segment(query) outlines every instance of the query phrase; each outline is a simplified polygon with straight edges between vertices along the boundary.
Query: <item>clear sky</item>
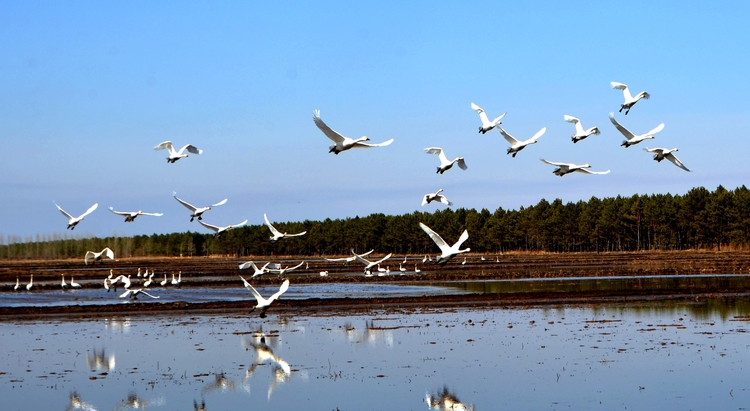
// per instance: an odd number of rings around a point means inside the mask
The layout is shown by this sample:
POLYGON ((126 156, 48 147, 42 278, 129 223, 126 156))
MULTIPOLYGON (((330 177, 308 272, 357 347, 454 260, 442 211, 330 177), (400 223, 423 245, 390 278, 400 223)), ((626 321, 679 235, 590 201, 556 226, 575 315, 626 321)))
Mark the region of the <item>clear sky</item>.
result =
POLYGON ((204 216, 210 224, 263 223, 263 212, 273 221, 297 221, 433 210, 443 205, 420 206, 422 195, 442 187, 456 208, 515 209, 560 197, 564 202, 607 196, 660 193, 683 194, 695 186, 736 188, 748 181, 750 144, 746 124, 750 109, 749 61, 750 2, 724 2, 690 6, 682 2, 385 2, 62 2, 0 2, 0 140, 4 151, 0 163, 0 235, 23 237, 66 232, 66 220, 52 202, 78 216, 94 203, 100 205, 72 234, 108 236, 208 230, 189 222, 189 212, 172 198, 172 192, 197 206, 230 199, 204 216), (505 154, 508 144, 496 130, 478 135, 479 118, 469 103, 481 105, 492 118, 507 111, 503 128, 525 140, 545 126, 548 132, 513 158, 505 154), (395 138, 389 147, 328 154, 329 141, 315 126, 310 115, 317 108, 327 125, 349 137, 369 136, 373 143, 395 138), (613 110, 622 124, 639 134, 666 123, 656 138, 626 149, 607 116, 613 110), (539 159, 591 164, 593 170, 611 170, 611 174, 555 176, 539 159), (167 165, 165 152, 152 149, 164 140, 200 147, 204 153, 167 165), (464 156, 469 169, 435 174, 438 158, 422 151, 429 146, 442 146, 449 157, 464 156), (627 117, 617 112, 624 97, 609 81, 626 82, 634 94, 646 90, 652 97, 636 104, 627 117), (643 147, 679 147, 678 155, 692 173, 653 160, 643 147), (598 126, 603 133, 573 145, 573 125, 563 121, 564 113, 581 118, 584 127, 598 126), (140 217, 130 224, 106 210, 109 206, 125 211, 164 212, 164 217, 140 217))

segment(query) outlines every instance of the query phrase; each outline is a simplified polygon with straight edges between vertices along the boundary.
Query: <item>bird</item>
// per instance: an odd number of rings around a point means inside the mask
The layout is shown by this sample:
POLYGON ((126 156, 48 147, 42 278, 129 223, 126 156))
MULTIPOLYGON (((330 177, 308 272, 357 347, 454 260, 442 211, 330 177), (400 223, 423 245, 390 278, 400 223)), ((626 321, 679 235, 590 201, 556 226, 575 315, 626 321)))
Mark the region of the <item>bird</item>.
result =
POLYGON ((164 280, 160 282, 160 286, 164 287, 168 282, 166 272, 164 275, 164 280))
POLYGON ((74 217, 65 211, 58 205, 53 201, 53 202, 59 210, 68 220, 68 224, 67 229, 73 230, 80 222, 84 220, 84 217, 93 212, 98 207, 98 203, 96 203, 92 206, 85 212, 78 217, 74 217))
POLYGON ((403 267, 401 263, 399 265, 399 270, 402 274, 403 273, 407 271, 407 269, 403 267))
POLYGON ((479 128, 479 133, 485 134, 488 131, 503 123, 500 120, 508 113, 504 113, 490 122, 485 111, 474 103, 471 103, 471 108, 477 112, 478 112, 481 120, 482 124, 479 128))
POLYGON ((17 281, 13 289, 15 290, 13 291, 19 291, 20 287, 20 281, 19 277, 17 277, 17 281))
POLYGON ((275 242, 280 239, 288 237, 293 237, 305 235, 306 231, 294 234, 282 233, 275 228, 270 222, 265 213, 264 212, 264 217, 265 223, 270 230, 272 234, 270 238, 271 242, 275 242))
POLYGON ((114 261, 115 259, 113 251, 107 247, 100 252, 87 251, 85 255, 85 264, 88 265, 89 261, 93 259, 93 262, 100 261, 101 263, 104 256, 114 261))
POLYGON ((131 285, 130 275, 126 276, 122 275, 120 275, 112 281, 113 285, 117 283, 118 281, 124 284, 124 288, 128 289, 132 286, 131 285))
POLYGON ((64 274, 62 274, 61 288, 64 290, 66 290, 68 288, 68 284, 66 282, 64 278, 64 274))
POLYGON ((650 149, 648 148, 644 148, 644 151, 649 152, 654 154, 654 161, 660 162, 665 159, 669 160, 671 162, 678 167, 686 171, 690 172, 691 170, 686 167, 673 153, 679 150, 676 148, 672 149, 660 148, 654 148, 650 149))
POLYGON ((104 288, 109 292, 112 287, 112 280, 109 278, 104 277, 104 288))
POLYGON ((430 154, 434 154, 438 155, 441 163, 439 167, 437 167, 437 173, 442 174, 453 166, 454 163, 457 163, 462 170, 466 170, 467 168, 465 161, 463 157, 458 157, 451 161, 448 160, 442 148, 438 147, 430 147, 424 149, 425 153, 430 154))
POLYGON ((199 155, 204 151, 192 145, 188 144, 182 147, 179 151, 175 151, 171 141, 166 141, 161 143, 154 147, 154 150, 159 150, 166 149, 170 152, 167 158, 167 163, 173 163, 182 158, 187 158, 188 154, 183 152, 187 150, 190 154, 191 153, 199 155))
POLYGON ((179 271, 177 280, 176 280, 173 272, 172 275, 171 285, 178 287, 182 286, 181 285, 181 271, 179 271))
POLYGON ((497 128, 500 133, 511 145, 507 150, 507 154, 512 154, 512 157, 515 157, 517 153, 524 149, 528 145, 537 143, 537 139, 541 137, 546 131, 546 127, 544 127, 532 137, 529 139, 524 141, 520 141, 506 132, 503 128, 498 126, 497 128))
POLYGON ((304 264, 304 262, 300 262, 299 264, 293 267, 292 266, 288 266, 284 268, 272 268, 266 270, 270 273, 274 273, 278 275, 278 278, 283 278, 287 272, 293 271, 294 270, 298 268, 304 264))
POLYGON ((30 291, 32 289, 33 285, 33 273, 30 277, 30 281, 29 282, 26 286, 27 291, 30 291))
POLYGON ((421 272, 420 268, 419 270, 417 264, 415 264, 415 267, 414 272, 417 273, 421 273, 421 272))
POLYGON ((153 279, 154 273, 152 269, 152 273, 149 275, 147 280, 143 283, 143 287, 146 288, 147 288, 153 283, 153 279))
POLYGON ((240 227, 246 224, 248 220, 247 219, 242 222, 237 224, 225 226, 218 226, 205 223, 201 220, 197 221, 202 225, 210 230, 214 231, 214 236, 217 237, 221 236, 225 232, 234 228, 240 227))
MULTIPOLYGON (((356 260, 356 255, 352 256, 353 257, 337 258, 333 259, 325 258, 326 261, 333 262, 343 262, 347 265, 352 262, 356 260)), ((370 254, 375 250, 373 249, 363 254, 358 255, 363 257, 366 256, 370 254)))
POLYGON ((568 115, 564 115, 564 121, 575 124, 576 133, 572 135, 572 139, 573 143, 577 143, 577 142, 586 138, 593 134, 598 136, 600 133, 598 127, 592 127, 586 130, 584 130, 580 121, 578 118, 568 115))
POLYGON ((71 279, 70 284, 71 288, 82 288, 81 284, 78 283, 74 281, 74 279, 71 275, 71 279))
POLYGON ((591 171, 587 169, 592 166, 589 164, 585 164, 579 165, 571 163, 554 162, 548 161, 543 158, 540 158, 540 161, 553 166, 557 167, 552 173, 561 177, 567 174, 575 172, 579 172, 587 174, 596 174, 600 175, 607 174, 611 171, 609 170, 601 172, 591 171))
POLYGON ((464 265, 467 263, 467 259, 465 257, 461 264, 464 265))
POLYGON ((437 192, 433 193, 429 193, 424 195, 421 206, 423 206, 432 202, 433 201, 438 201, 448 206, 452 206, 452 202, 449 201, 444 195, 440 194, 443 190, 441 187, 437 192))
POLYGON ((202 207, 196 207, 181 199, 176 196, 176 192, 173 192, 173 196, 177 201, 188 209, 192 212, 190 222, 193 222, 196 217, 198 220, 202 220, 202 214, 207 211, 214 207, 221 206, 227 202, 226 198, 219 202, 210 206, 202 207))
POLYGON ((322 271, 318 274, 322 277, 327 277, 329 273, 327 270, 326 271, 322 271))
POLYGON ((627 148, 632 145, 637 144, 647 139, 651 139, 655 138, 653 134, 660 132, 664 127, 664 123, 662 123, 647 133, 639 135, 634 134, 618 123, 614 117, 614 113, 610 113, 609 116, 611 122, 626 138, 621 145, 627 148))
POLYGON ((139 277, 140 279, 141 275, 141 268, 138 268, 137 275, 136 273, 137 277, 139 277))
POLYGON ((357 139, 346 137, 328 127, 321 119, 319 110, 315 110, 313 113, 313 120, 317 127, 330 139, 336 144, 329 146, 329 153, 334 152, 337 156, 340 152, 355 148, 364 148, 381 147, 389 145, 395 140, 393 138, 382 143, 374 144, 364 142, 369 141, 369 137, 363 136, 357 139))
POLYGON ((116 215, 125 216, 125 222, 133 222, 137 217, 141 215, 152 216, 156 216, 158 217, 163 215, 163 213, 146 213, 141 211, 141 210, 133 212, 126 212, 114 211, 113 207, 109 207, 109 210, 116 215))
POLYGON ((249 261, 239 265, 239 269, 242 270, 249 268, 253 268, 254 272, 250 278, 251 280, 256 277, 264 274, 270 271, 267 268, 270 263, 265 263, 262 267, 258 268, 254 261, 249 261))
POLYGON ((623 91, 624 101, 619 111, 620 113, 624 109, 626 110, 625 115, 627 115, 632 106, 636 103, 641 99, 649 99, 651 95, 644 91, 639 93, 635 97, 631 96, 628 86, 625 84, 614 81, 610 83, 614 89, 618 89, 623 91))
POLYGON ((469 237, 468 231, 465 229, 457 241, 453 246, 449 246, 442 238, 442 237, 431 229, 425 224, 420 222, 419 224, 422 229, 435 243, 440 249, 442 253, 435 261, 441 265, 445 265, 452 257, 461 253, 465 253, 470 251, 470 247, 462 250, 459 248, 469 237))
POLYGON ((289 286, 289 281, 288 279, 283 282, 278 292, 277 292, 272 295, 267 299, 263 298, 254 287, 241 276, 239 277, 244 281, 244 286, 252 293, 256 300, 258 304, 250 311, 252 312, 257 309, 261 309, 260 317, 265 318, 265 314, 267 310, 273 301, 277 300, 280 296, 288 290, 289 286))
POLYGON ((364 270, 365 272, 366 273, 372 269, 372 268, 377 266, 384 261, 388 260, 392 255, 392 253, 390 253, 386 256, 378 261, 374 261, 372 262, 366 259, 361 255, 355 254, 353 248, 351 251, 354 256, 356 260, 364 264, 365 266, 364 270))
POLYGON ((124 293, 119 296, 119 298, 125 298, 129 296, 133 300, 137 299, 138 295, 143 294, 144 294, 152 298, 153 299, 157 299, 161 297, 159 296, 154 296, 145 291, 142 287, 141 289, 127 289, 124 293))

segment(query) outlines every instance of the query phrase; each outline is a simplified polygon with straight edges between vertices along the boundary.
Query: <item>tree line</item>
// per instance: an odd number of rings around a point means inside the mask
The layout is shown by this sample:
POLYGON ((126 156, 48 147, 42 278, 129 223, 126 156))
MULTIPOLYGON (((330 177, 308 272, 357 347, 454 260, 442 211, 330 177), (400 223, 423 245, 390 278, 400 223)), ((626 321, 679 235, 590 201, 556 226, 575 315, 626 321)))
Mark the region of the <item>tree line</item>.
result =
POLYGON ((270 233, 266 225, 251 225, 229 231, 220 237, 194 232, 99 238, 64 237, 58 234, 25 239, 1 238, 0 259, 35 259, 82 258, 87 250, 98 251, 106 247, 111 248, 117 257, 229 255, 233 256, 298 255, 316 256, 349 254, 351 248, 360 253, 373 249, 380 253, 423 255, 435 253, 437 248, 432 241, 419 227, 419 221, 427 224, 449 243, 454 243, 465 228, 469 231, 469 239, 463 246, 482 253, 498 253, 510 251, 583 252, 747 248, 750 244, 750 191, 744 185, 730 192, 720 185, 714 192, 699 186, 682 195, 660 194, 607 198, 565 203, 558 199, 551 202, 543 199, 535 205, 514 210, 445 209, 432 212, 416 212, 395 216, 381 214, 333 220, 296 222, 275 224, 281 232, 308 231, 305 236, 283 239, 273 244, 269 239, 270 233))

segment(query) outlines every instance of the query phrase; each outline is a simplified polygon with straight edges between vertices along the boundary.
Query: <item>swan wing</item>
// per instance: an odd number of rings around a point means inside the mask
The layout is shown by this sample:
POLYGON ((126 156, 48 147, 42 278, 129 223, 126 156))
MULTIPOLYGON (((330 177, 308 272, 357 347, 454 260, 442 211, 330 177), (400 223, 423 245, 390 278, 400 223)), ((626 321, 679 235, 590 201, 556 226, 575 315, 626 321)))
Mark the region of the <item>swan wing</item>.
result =
POLYGON ((486 113, 483 109, 472 102, 471 104, 471 108, 476 111, 479 115, 483 126, 488 126, 492 123, 490 123, 486 113))
POLYGON ((93 204, 88 210, 78 217, 78 218, 82 219, 97 209, 98 205, 98 203, 93 204))
POLYGON ((424 224, 420 222, 419 224, 423 231, 428 234, 428 235, 436 244, 441 250, 449 250, 450 246, 443 240, 441 236, 424 224))
POLYGON ((564 119, 566 122, 573 123, 576 129, 576 134, 578 135, 582 135, 585 133, 583 129, 583 127, 579 119, 575 117, 568 115, 564 115, 564 119))
POLYGON ((112 260, 116 259, 115 258, 113 251, 107 247, 102 250, 100 254, 102 254, 112 260))
POLYGON ((119 296, 119 298, 126 298, 132 291, 133 290, 127 289, 126 291, 119 296))
POLYGON ((439 201, 444 204, 450 206, 452 206, 452 202, 449 201, 446 196, 441 195, 439 196, 438 197, 439 201))
POLYGON ((61 213, 67 218, 70 220, 73 220, 74 218, 74 217, 62 209, 60 206, 53 202, 61 213))
POLYGON ((154 147, 154 150, 158 150, 167 149, 171 152, 175 151, 174 150, 173 146, 171 141, 166 141, 164 142, 163 142, 154 147))
POLYGON ((496 127, 502 136, 512 145, 514 145, 518 143, 520 141, 508 133, 501 127, 497 126, 499 127, 496 127))
POLYGON ((383 258, 373 263, 375 264, 379 264, 389 259, 392 255, 392 253, 390 253, 383 258))
POLYGON ((217 226, 206 223, 205 224, 202 220, 198 220, 199 223, 205 227, 215 232, 221 231, 222 227, 217 226))
POLYGON ((248 220, 247 219, 237 224, 231 225, 227 227, 229 228, 237 228, 243 226, 247 223, 248 220))
POLYGON ((526 141, 525 142, 525 143, 530 144, 534 142, 543 135, 546 131, 546 127, 544 127, 539 131, 530 139, 526 141))
POLYGON ((87 251, 87 252, 85 255, 85 264, 87 265, 88 263, 90 258, 93 259, 95 259, 97 254, 91 251, 87 251))
POLYGON ((492 123, 495 124, 496 124, 503 118, 504 118, 507 113, 508 112, 506 112, 494 119, 492 123))
POLYGON ((326 261, 331 262, 337 262, 348 261, 349 259, 349 257, 344 257, 346 258, 336 258, 332 259, 328 258, 325 258, 326 261))
POLYGON ((187 144, 180 149, 179 153, 181 153, 186 150, 191 153, 199 155, 204 151, 190 144, 187 144))
POLYGON ((151 216, 163 216, 163 213, 149 213, 141 212, 140 215, 151 216))
POLYGON ((365 253, 361 254, 358 255, 360 256, 367 256, 373 253, 374 251, 374 249, 371 249, 371 250, 365 253))
POLYGON ((161 297, 159 296, 155 296, 150 294, 144 290, 141 290, 140 293, 144 294, 154 299, 157 299, 161 297))
POLYGON ((429 194, 425 194, 423 197, 423 199, 421 205, 423 206, 427 204, 428 204, 428 200, 433 194, 431 193, 429 194))
POLYGON ((460 168, 465 171, 468 167, 465 162, 464 158, 461 157, 457 159, 457 163, 459 167, 460 168))
POLYGON ((124 216, 129 216, 133 213, 129 212, 122 212, 116 211, 112 208, 114 207, 109 207, 109 210, 113 213, 117 215, 124 216))
POLYGON ((211 207, 215 207, 220 206, 226 203, 227 201, 227 199, 226 198, 221 201, 215 204, 211 205, 211 207))
POLYGON ((661 131, 662 131, 665 126, 664 122, 647 133, 646 135, 652 135, 661 131))
POLYGON ((579 172, 580 172, 588 174, 598 175, 602 175, 610 173, 610 170, 600 172, 596 171, 592 171, 586 168, 578 168, 574 171, 579 172))
POLYGON ((267 217, 267 216, 264 212, 264 219, 267 226, 270 230, 274 236, 282 236, 284 235, 280 232, 272 225, 267 217))
POLYGON ((362 263, 367 266, 368 266, 372 263, 370 261, 357 254, 352 250, 352 252, 357 261, 358 261, 362 263))
POLYGON ((666 158, 675 165, 684 170, 690 172, 691 170, 686 167, 673 153, 670 153, 664 156, 666 158))
POLYGON ((645 148, 642 150, 650 153, 663 154, 663 153, 665 149, 661 148, 645 148))
POLYGON ((466 228, 463 233, 461 235, 458 240, 454 245, 453 248, 454 248, 458 249, 469 237, 468 231, 466 228))
POLYGON ((609 118, 612 124, 624 135, 627 140, 631 140, 636 136, 620 124, 618 123, 614 117, 614 115, 612 112, 609 114, 609 118))
POLYGON ((631 94, 630 94, 628 86, 626 84, 617 82, 610 82, 611 86, 615 89, 621 90, 623 91, 623 95, 626 101, 626 102, 631 100, 633 99, 631 94))
POLYGON ((248 262, 246 262, 239 265, 239 269, 242 270, 252 267, 257 270, 257 268, 253 260, 248 262))
POLYGON ((258 302, 259 303, 264 302, 265 300, 252 285, 248 282, 241 276, 240 277, 243 281, 245 288, 249 290, 258 302))
POLYGON ((282 284, 279 290, 270 297, 269 300, 275 300, 277 299, 288 290, 290 282, 287 278, 282 284))
POLYGON ((193 212, 195 212, 197 209, 198 208, 185 201, 176 197, 176 192, 173 192, 173 197, 181 204, 193 212))
POLYGON ((314 122, 319 129, 330 139, 336 143, 339 144, 343 143, 345 138, 344 136, 328 127, 322 120, 320 117, 320 111, 316 109, 313 113, 313 118, 314 122))
POLYGON ((425 153, 430 154, 434 154, 438 155, 441 159, 445 157, 444 152, 443 154, 443 149, 439 147, 430 147, 424 149, 425 153))
POLYGON ((300 267, 304 264, 304 260, 297 265, 293 267, 289 267, 285 270, 288 272, 288 271, 292 271, 300 267))
POLYGON ((284 236, 289 237, 294 237, 301 236, 306 234, 306 231, 303 231, 303 232, 292 234, 287 234, 284 236))
POLYGON ((569 167, 573 165, 570 163, 554 162, 548 161, 543 158, 540 158, 540 161, 553 166, 562 167, 569 167))
POLYGON ((352 148, 364 148, 381 147, 390 145, 394 140, 393 138, 391 139, 381 143, 370 143, 358 142, 354 144, 352 148))

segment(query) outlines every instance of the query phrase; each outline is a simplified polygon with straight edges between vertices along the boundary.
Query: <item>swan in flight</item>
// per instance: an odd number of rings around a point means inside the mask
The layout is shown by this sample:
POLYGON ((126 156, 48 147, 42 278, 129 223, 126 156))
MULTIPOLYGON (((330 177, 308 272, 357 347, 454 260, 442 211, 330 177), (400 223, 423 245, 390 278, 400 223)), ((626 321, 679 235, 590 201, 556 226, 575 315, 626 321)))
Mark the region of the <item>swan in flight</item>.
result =
MULTIPOLYGON (((325 258, 326 261, 331 262, 343 262, 347 265, 352 262, 356 260, 356 253, 354 256, 350 257, 341 258, 337 258, 333 259, 325 258)), ((363 254, 359 254, 359 256, 363 257, 373 253, 374 249, 363 254)))
POLYGON ((679 150, 676 148, 672 149, 660 148, 654 148, 650 149, 645 147, 644 151, 649 152, 654 154, 654 161, 660 162, 665 159, 669 160, 671 162, 678 167, 686 171, 690 172, 691 170, 686 167, 673 153, 679 150))
POLYGON ((418 223, 422 229, 435 243, 440 249, 442 253, 435 261, 441 265, 445 265, 452 257, 461 253, 465 253, 470 251, 470 248, 461 250, 460 247, 469 237, 468 231, 466 230, 462 233, 458 240, 453 246, 449 246, 442 238, 442 237, 423 223, 418 223))
POLYGON ((93 259, 93 262, 99 261, 103 263, 102 258, 106 257, 114 261, 115 257, 113 251, 107 247, 100 252, 87 251, 85 258, 85 264, 88 265, 89 261, 93 259))
POLYGON ((141 215, 152 216, 162 216, 164 213, 145 213, 140 210, 135 212, 125 212, 115 211, 112 206, 108 208, 114 214, 126 217, 124 222, 133 222, 137 217, 141 215))
POLYGON ((201 220, 197 221, 205 227, 213 231, 215 237, 221 236, 225 232, 232 229, 243 226, 247 223, 248 220, 244 220, 243 222, 233 225, 223 226, 217 226, 205 223, 201 220))
POLYGON ((483 109, 472 102, 470 107, 474 110, 479 114, 482 124, 479 128, 479 133, 484 134, 502 123, 500 120, 508 113, 504 113, 490 122, 486 113, 483 109))
POLYGON ((265 213, 264 214, 265 224, 267 225, 273 235, 270 238, 271 241, 274 242, 280 239, 288 237, 293 237, 305 235, 306 231, 294 234, 282 233, 275 228, 270 222, 265 213))
POLYGON ((157 299, 161 297, 157 296, 154 296, 150 294, 143 289, 142 288, 140 289, 127 289, 124 293, 119 296, 119 298, 125 298, 129 296, 133 300, 137 299, 138 295, 143 294, 144 294, 154 299, 157 299))
POLYGON ((624 109, 626 110, 625 115, 627 115, 632 106, 641 99, 649 99, 650 95, 645 91, 641 92, 634 97, 631 94, 627 85, 622 83, 616 82, 610 82, 611 86, 615 89, 621 90, 623 91, 624 101, 619 111, 620 113, 624 109))
POLYGON ((257 305, 250 311, 252 312, 257 309, 261 309, 260 318, 265 318, 266 317, 265 313, 273 301, 277 300, 282 294, 288 290, 289 286, 289 281, 288 279, 283 282, 278 292, 277 292, 272 295, 267 299, 263 298, 254 287, 241 276, 240 277, 243 281, 245 286, 253 295, 257 301, 257 305))
POLYGON ((537 143, 537 139, 541 137, 546 131, 546 127, 544 127, 531 138, 524 141, 520 141, 508 133, 501 127, 498 126, 497 128, 500 133, 511 145, 508 149, 506 154, 512 154, 512 157, 515 157, 517 153, 524 149, 528 145, 537 143))
POLYGON ((114 286, 118 281, 123 283, 125 289, 129 289, 131 285, 130 275, 127 276, 121 275, 117 277, 110 283, 114 286))
POLYGON ((440 194, 443 190, 442 188, 437 191, 438 192, 425 194, 422 201, 422 206, 430 203, 433 201, 438 201, 448 206, 452 206, 452 202, 449 201, 444 195, 440 194))
POLYGON ((575 125, 576 132, 572 135, 572 139, 573 143, 577 143, 577 142, 586 138, 592 135, 592 134, 597 135, 601 134, 598 127, 592 127, 586 130, 584 130, 582 125, 579 119, 575 117, 568 115, 564 115, 564 120, 575 125))
POLYGON ((185 201, 177 197, 176 196, 176 192, 173 192, 173 196, 177 201, 188 209, 192 212, 190 221, 193 222, 196 217, 200 220, 202 220, 202 214, 207 211, 214 207, 221 206, 227 202, 226 198, 219 202, 210 206, 202 207, 196 207, 185 201))
POLYGON ((274 267, 268 268, 266 272, 278 274, 278 278, 284 278, 285 274, 288 272, 292 271, 300 267, 304 264, 304 260, 303 262, 301 262, 297 265, 293 267, 292 266, 288 266, 284 268, 281 268, 279 264, 277 267, 279 268, 274 267))
POLYGON ((175 151, 171 141, 165 141, 156 146, 153 150, 159 150, 166 149, 169 151, 169 155, 167 158, 167 163, 173 163, 182 158, 187 158, 188 154, 183 152, 187 151, 191 153, 199 155, 204 151, 192 145, 188 144, 182 147, 179 151, 175 151))
POLYGON ((269 264, 267 261, 262 267, 258 268, 254 261, 249 261, 239 265, 239 269, 242 270, 249 268, 253 268, 254 272, 250 278, 251 280, 256 277, 260 276, 266 273, 271 272, 267 268, 269 264))
POLYGON ((98 203, 96 203, 92 206, 84 213, 78 217, 74 217, 65 211, 58 205, 53 201, 53 202, 59 210, 68 220, 68 224, 67 229, 73 230, 77 224, 84 220, 84 217, 94 211, 98 207, 98 203))
POLYGON ((389 253, 389 254, 383 258, 377 261, 370 261, 366 259, 361 255, 356 254, 353 249, 351 251, 357 261, 362 262, 365 266, 364 271, 365 273, 370 272, 372 268, 377 266, 391 257, 393 253, 389 253))
POLYGON ((466 170, 467 168, 465 161, 463 157, 458 157, 451 161, 449 161, 444 153, 443 149, 439 147, 430 147, 424 149, 425 153, 430 154, 434 154, 438 155, 441 163, 439 167, 437 167, 437 173, 443 174, 444 172, 448 170, 452 167, 455 162, 462 170, 466 170))
POLYGON ((567 174, 575 172, 579 172, 589 174, 595 174, 600 175, 607 174, 611 171, 609 170, 601 172, 591 171, 587 169, 592 167, 588 164, 579 165, 571 163, 553 162, 548 161, 540 157, 540 161, 553 166, 557 167, 552 173, 561 177, 567 174))
POLYGON ((81 284, 77 283, 71 275, 71 279, 70 284, 71 288, 82 288, 81 284))
POLYGON ((332 152, 336 154, 354 148, 362 148, 381 147, 389 145, 394 141, 394 138, 378 144, 365 143, 365 141, 369 141, 369 137, 363 136, 357 139, 346 137, 328 127, 321 119, 319 110, 315 110, 313 113, 313 119, 315 124, 325 135, 336 144, 329 146, 329 153, 332 152))
POLYGON ((664 123, 662 123, 647 133, 639 135, 634 134, 618 123, 614 117, 613 113, 610 113, 609 116, 611 122, 626 138, 621 145, 627 147, 637 144, 647 139, 654 139, 654 135, 664 129, 664 123))

